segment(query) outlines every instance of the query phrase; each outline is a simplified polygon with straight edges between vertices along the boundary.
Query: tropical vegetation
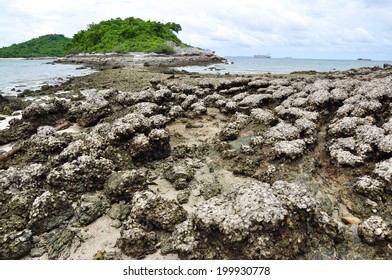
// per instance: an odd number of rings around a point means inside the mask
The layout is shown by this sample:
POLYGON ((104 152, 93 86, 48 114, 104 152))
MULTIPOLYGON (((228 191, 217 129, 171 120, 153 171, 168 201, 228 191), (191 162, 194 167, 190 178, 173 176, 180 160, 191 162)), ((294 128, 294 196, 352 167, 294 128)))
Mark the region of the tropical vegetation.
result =
POLYGON ((83 30, 74 35, 71 41, 66 45, 65 49, 67 53, 80 53, 84 52, 89 53, 95 52, 97 53, 120 52, 152 52, 169 54, 175 52, 171 44, 182 45, 181 40, 175 35, 182 29, 180 25, 174 22, 164 23, 153 21, 145 21, 138 18, 130 17, 125 19, 118 18, 100 22, 97 24, 93 23, 88 26, 87 30, 83 30), (167 45, 168 41, 173 43, 167 45))
POLYGON ((186 46, 175 34, 182 30, 179 24, 172 22, 164 23, 153 21, 145 21, 138 18, 131 17, 124 19, 118 18, 95 23, 89 24, 86 30, 80 31, 74 35, 72 39, 67 38, 63 35, 54 34, 42 36, 19 44, 14 44, 8 47, 0 48, 0 58, 23 58, 46 57, 61 57, 67 54, 84 53, 104 53, 115 52, 119 53, 128 52, 151 52, 169 54, 174 52, 173 46, 186 46))
POLYGON ((49 57, 61 57, 65 55, 65 45, 71 40, 63 35, 53 34, 38 37, 23 43, 10 45, 12 46, 0 48, 0 58, 26 58, 49 57))

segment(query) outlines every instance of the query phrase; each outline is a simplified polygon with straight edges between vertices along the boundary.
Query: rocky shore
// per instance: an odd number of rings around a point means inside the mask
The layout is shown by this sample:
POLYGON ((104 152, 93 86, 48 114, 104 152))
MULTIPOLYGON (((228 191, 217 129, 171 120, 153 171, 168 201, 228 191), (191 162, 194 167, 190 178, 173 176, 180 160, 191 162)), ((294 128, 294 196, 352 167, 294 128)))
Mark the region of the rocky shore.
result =
MULTIPOLYGON (((10 121, 8 128, 0 132, 0 259, 215 259, 392 259, 392 244, 392 72, 390 68, 359 69, 343 72, 300 74, 280 76, 264 75, 241 76, 235 75, 212 76, 164 71, 147 65, 168 66, 143 60, 139 63, 129 63, 125 57, 97 57, 89 60, 107 70, 76 78, 59 86, 51 87, 14 99, 0 97, 0 113, 6 106, 10 115, 21 109, 21 116, 10 121)), ((84 55, 65 59, 74 62, 86 63, 84 55)))
POLYGON ((122 53, 100 54, 83 54, 69 55, 64 58, 57 59, 56 63, 66 63, 81 64, 101 69, 112 69, 126 67, 144 66, 147 67, 151 66, 154 67, 175 67, 197 65, 207 65, 217 63, 222 63, 227 62, 225 58, 217 56, 214 52, 207 50, 190 47, 187 48, 179 47, 173 44, 172 46, 176 52, 172 55, 137 53, 122 53))

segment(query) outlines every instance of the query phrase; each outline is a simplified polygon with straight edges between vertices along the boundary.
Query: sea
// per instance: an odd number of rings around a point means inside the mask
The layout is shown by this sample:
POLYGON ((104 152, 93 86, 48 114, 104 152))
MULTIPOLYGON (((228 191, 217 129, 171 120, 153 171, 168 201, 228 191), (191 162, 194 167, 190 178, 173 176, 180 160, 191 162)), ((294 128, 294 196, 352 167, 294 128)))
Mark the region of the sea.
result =
POLYGON ((95 71, 91 69, 82 67, 80 65, 64 64, 55 64, 53 59, 34 60, 22 59, 0 59, 0 94, 4 96, 14 96, 26 89, 33 90, 37 90, 43 85, 52 85, 59 84, 64 82, 72 77, 88 75, 95 71))
POLYGON ((313 70, 319 72, 341 71, 366 67, 371 67, 378 66, 383 67, 384 63, 392 64, 391 61, 356 60, 345 60, 323 59, 309 59, 287 58, 259 58, 240 56, 228 56, 226 57, 228 64, 217 64, 206 66, 199 66, 179 67, 178 70, 185 70, 190 72, 223 74, 227 73, 236 74, 259 74, 263 73, 280 74, 288 74, 297 71, 309 71, 313 70))
MULTIPOLYGON (((285 74, 297 71, 305 71, 314 70, 320 72, 349 70, 353 68, 370 67, 378 66, 382 67, 384 63, 392 63, 392 61, 345 60, 309 59, 283 58, 259 58, 239 56, 226 57, 228 64, 218 64, 206 66, 199 66, 181 67, 177 69, 200 73, 206 73, 223 74, 227 73, 238 74, 255 74, 262 73, 285 74)), ((65 64, 55 64, 53 60, 16 60, 0 59, 0 94, 4 96, 14 96, 26 89, 34 90, 38 89, 43 85, 52 85, 61 83, 72 77, 87 75, 95 71, 89 68, 84 68, 79 65, 65 64)))

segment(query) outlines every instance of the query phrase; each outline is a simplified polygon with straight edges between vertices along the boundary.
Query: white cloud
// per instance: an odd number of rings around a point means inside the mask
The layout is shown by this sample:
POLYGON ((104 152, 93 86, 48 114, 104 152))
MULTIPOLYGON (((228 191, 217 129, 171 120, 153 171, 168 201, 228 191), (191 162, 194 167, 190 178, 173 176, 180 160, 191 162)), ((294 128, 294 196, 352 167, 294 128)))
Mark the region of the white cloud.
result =
POLYGON ((392 44, 392 18, 390 14, 392 7, 392 1, 350 0, 230 0, 222 1, 200 0, 167 0, 163 1, 149 0, 69 0, 65 1, 23 0, 0 0, 0 46, 27 40, 31 38, 48 33, 61 33, 69 36, 86 27, 89 23, 117 17, 139 17, 146 20, 173 21, 180 23, 184 30, 178 35, 185 43, 215 50, 221 55, 238 54, 249 55, 263 51, 278 55, 284 52, 287 56, 306 55, 314 57, 318 55, 355 55, 352 50, 376 51, 380 57, 389 58, 389 49, 392 44))

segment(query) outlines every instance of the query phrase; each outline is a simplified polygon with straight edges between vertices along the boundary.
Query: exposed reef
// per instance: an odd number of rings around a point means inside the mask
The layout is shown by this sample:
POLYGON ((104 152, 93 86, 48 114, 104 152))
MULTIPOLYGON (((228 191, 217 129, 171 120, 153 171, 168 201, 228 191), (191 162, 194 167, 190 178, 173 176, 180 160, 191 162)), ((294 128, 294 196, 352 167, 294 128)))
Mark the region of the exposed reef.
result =
POLYGON ((116 259, 139 258, 224 259, 392 259, 392 247, 392 69, 362 69, 320 74, 275 76, 267 75, 238 76, 232 75, 216 76, 161 72, 144 66, 126 65, 127 57, 112 58, 96 56, 100 64, 125 62, 126 68, 105 70, 64 83, 54 92, 53 88, 34 93, 28 102, 23 99, 7 107, 12 111, 22 110, 22 118, 11 121, 6 129, 0 131, 0 202, 0 259, 116 259))

